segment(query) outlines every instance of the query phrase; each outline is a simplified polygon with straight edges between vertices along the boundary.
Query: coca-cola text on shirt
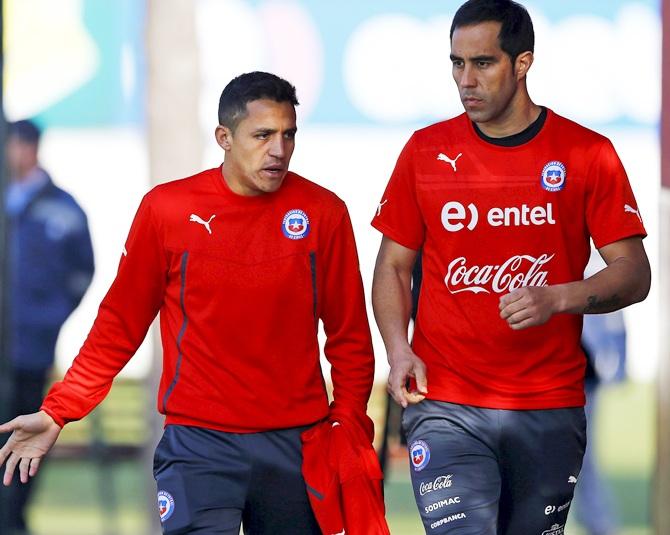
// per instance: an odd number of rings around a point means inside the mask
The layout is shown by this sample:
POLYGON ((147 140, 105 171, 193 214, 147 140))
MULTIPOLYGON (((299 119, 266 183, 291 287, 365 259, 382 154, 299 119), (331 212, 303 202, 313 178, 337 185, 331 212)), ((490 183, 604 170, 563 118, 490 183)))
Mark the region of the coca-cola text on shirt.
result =
POLYGON ((454 259, 450 263, 444 280, 447 287, 452 294, 468 291, 474 293, 506 293, 524 286, 547 286, 548 270, 541 269, 556 255, 543 254, 537 257, 529 255, 515 255, 500 264, 479 266, 475 265, 469 266, 466 258, 462 256, 454 259))

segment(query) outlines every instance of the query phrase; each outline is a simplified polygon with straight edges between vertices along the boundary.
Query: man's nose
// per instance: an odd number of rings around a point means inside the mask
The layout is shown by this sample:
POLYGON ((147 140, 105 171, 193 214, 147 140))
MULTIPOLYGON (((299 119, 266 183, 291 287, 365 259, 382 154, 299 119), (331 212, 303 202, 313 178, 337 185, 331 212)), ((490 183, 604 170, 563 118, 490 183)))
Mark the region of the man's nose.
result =
POLYGON ((466 64, 463 69, 462 74, 460 80, 460 86, 465 88, 474 87, 477 85, 474 69, 470 66, 466 64))
POLYGON ((283 136, 276 136, 272 141, 270 148, 269 154, 276 158, 283 158, 286 153, 286 141, 283 136))

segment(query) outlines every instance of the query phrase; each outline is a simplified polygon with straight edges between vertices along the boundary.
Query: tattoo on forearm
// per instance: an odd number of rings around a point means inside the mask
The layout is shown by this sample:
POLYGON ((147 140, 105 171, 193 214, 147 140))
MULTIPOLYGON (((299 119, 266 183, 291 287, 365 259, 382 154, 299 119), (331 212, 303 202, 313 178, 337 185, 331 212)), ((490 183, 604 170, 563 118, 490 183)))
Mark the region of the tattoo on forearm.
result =
POLYGON ((618 295, 614 294, 610 298, 599 300, 597 296, 593 295, 587 298, 587 306, 584 308, 583 313, 590 313, 607 312, 615 310, 618 308, 622 300, 618 295))

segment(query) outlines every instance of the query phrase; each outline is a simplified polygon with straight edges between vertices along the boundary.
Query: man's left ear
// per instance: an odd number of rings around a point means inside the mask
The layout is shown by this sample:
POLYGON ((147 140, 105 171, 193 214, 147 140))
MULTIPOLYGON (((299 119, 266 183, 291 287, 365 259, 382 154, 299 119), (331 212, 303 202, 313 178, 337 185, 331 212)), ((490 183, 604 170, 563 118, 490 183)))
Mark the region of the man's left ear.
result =
POLYGON ((519 80, 523 79, 527 74, 533 62, 534 58, 533 52, 527 51, 518 55, 515 61, 515 73, 518 81, 519 80))

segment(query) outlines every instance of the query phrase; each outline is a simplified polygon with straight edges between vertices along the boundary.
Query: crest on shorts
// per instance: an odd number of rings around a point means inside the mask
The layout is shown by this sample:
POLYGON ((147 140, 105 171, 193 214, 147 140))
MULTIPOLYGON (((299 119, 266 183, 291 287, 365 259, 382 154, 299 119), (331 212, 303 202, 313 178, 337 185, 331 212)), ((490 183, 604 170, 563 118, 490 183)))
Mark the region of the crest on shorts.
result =
POLYGON ((161 523, 163 523, 169 519, 172 515, 174 511, 175 505, 174 499, 170 493, 162 490, 158 492, 157 498, 158 502, 158 507, 160 518, 161 523))
POLYGON ((421 471, 426 467, 430 459, 430 450, 426 442, 422 440, 417 440, 412 442, 409 449, 410 455, 410 460, 415 471, 421 471))

